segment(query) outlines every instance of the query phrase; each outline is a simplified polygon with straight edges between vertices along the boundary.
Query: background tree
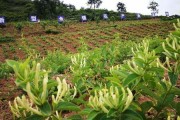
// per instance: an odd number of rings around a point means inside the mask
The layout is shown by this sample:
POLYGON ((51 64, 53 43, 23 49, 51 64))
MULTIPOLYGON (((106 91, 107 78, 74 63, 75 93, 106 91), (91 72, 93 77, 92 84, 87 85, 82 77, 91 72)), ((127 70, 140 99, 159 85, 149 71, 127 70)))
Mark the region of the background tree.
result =
POLYGON ((126 12, 126 8, 124 3, 120 2, 118 2, 117 5, 117 11, 120 12, 126 12))
POLYGON ((34 0, 34 3, 37 15, 41 18, 45 18, 44 17, 52 19, 57 13, 55 12, 57 12, 56 9, 59 4, 60 4, 59 0, 34 0))
POLYGON ((156 8, 160 5, 156 2, 155 1, 151 1, 148 7, 148 9, 152 9, 150 10, 155 14, 157 14, 159 10, 156 8))
POLYGON ((102 1, 100 0, 88 0, 88 3, 86 4, 90 5, 90 7, 91 9, 93 5, 94 9, 95 11, 95 8, 99 8, 99 7, 102 3, 102 1))
POLYGON ((87 4, 90 5, 90 9, 91 9, 93 5, 94 9, 92 17, 92 21, 93 20, 99 19, 96 17, 96 14, 95 9, 98 8, 99 8, 99 7, 102 3, 102 1, 100 0, 88 0, 87 4))
POLYGON ((27 19, 29 14, 31 14, 34 10, 34 6, 31 0, 0 0, 0 14, 3 16, 5 16, 7 21, 12 21, 25 20, 27 19))

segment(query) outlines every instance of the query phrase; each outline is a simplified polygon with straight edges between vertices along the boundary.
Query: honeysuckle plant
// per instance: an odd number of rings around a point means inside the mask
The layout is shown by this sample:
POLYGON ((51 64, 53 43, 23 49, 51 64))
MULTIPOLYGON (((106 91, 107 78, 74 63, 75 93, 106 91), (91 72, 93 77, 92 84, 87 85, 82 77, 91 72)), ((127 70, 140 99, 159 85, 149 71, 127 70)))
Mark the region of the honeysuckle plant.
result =
POLYGON ((140 120, 142 119, 140 115, 134 110, 133 111, 133 107, 130 106, 133 99, 133 95, 130 89, 128 87, 126 91, 123 87, 119 87, 111 86, 108 90, 105 86, 105 88, 95 92, 94 96, 91 95, 89 99, 89 106, 93 109, 90 113, 88 117, 89 120, 104 119, 109 119, 125 120, 131 118, 129 117, 133 117, 133 119, 137 119, 140 120))
POLYGON ((35 63, 34 61, 34 68, 31 69, 31 68, 28 62, 27 64, 25 60, 25 63, 20 63, 13 61, 7 61, 11 64, 19 81, 16 81, 17 85, 19 85, 24 89, 22 90, 26 91, 27 95, 22 95, 22 97, 16 97, 13 103, 9 102, 9 105, 14 116, 14 119, 37 119, 39 120, 50 119, 54 120, 55 118, 59 120, 63 118, 62 113, 64 111, 77 111, 81 109, 78 106, 71 102, 74 98, 76 95, 76 87, 71 86, 67 83, 65 79, 61 80, 58 77, 56 80, 52 80, 48 78, 48 72, 44 70, 41 69, 40 64, 41 63, 35 63), (22 82, 24 86, 21 86, 22 82), (13 63, 16 65, 12 65, 13 63))
POLYGON ((78 93, 82 95, 83 94, 89 89, 89 84, 90 86, 88 79, 88 78, 93 77, 93 72, 90 66, 87 62, 87 60, 89 56, 87 53, 86 56, 83 52, 82 54, 77 54, 73 56, 71 56, 71 60, 72 64, 71 63, 70 69, 72 73, 72 79, 73 85, 74 83, 77 87, 77 89, 78 93))
POLYGON ((16 77, 16 82, 15 80, 16 85, 20 87, 24 90, 26 89, 26 84, 29 82, 33 82, 36 90, 37 88, 38 90, 38 81, 43 74, 46 74, 42 71, 40 71, 40 66, 39 62, 37 65, 36 62, 33 62, 31 67, 30 65, 30 59, 27 59, 23 62, 19 62, 12 60, 7 60, 7 64, 11 67, 12 67, 15 73, 16 77))
POLYGON ((44 77, 43 84, 43 90, 41 93, 37 95, 37 93, 35 94, 30 90, 32 89, 30 85, 31 84, 27 84, 27 98, 24 94, 20 99, 20 97, 16 97, 13 103, 9 102, 9 105, 14 116, 14 119, 19 118, 37 118, 41 119, 50 118, 56 117, 54 118, 62 118, 62 111, 65 110, 75 110, 75 111, 79 110, 79 107, 74 104, 70 102, 68 102, 68 99, 71 100, 75 97, 76 93, 76 89, 75 87, 73 88, 74 92, 75 93, 70 93, 71 89, 70 87, 65 80, 60 80, 58 77, 57 80, 58 84, 57 89, 57 93, 52 95, 51 100, 52 98, 52 102, 49 101, 50 96, 48 96, 48 92, 47 85, 48 80, 47 75, 44 77))
POLYGON ((132 59, 124 62, 124 64, 113 67, 110 70, 112 77, 106 77, 114 84, 119 85, 123 85, 124 87, 128 87, 133 91, 135 100, 138 101, 143 95, 147 99, 143 103, 139 104, 144 120, 151 116, 146 116, 147 112, 152 114, 151 118, 155 120, 158 119, 162 119, 166 118, 171 114, 170 118, 171 116, 174 120, 180 113, 180 108, 179 110, 180 102, 175 100, 177 96, 180 96, 180 89, 176 87, 177 81, 179 77, 180 65, 180 51, 179 53, 180 45, 180 36, 179 21, 175 32, 171 33, 164 43, 161 45, 162 51, 166 58, 165 62, 161 61, 159 57, 155 51, 149 49, 149 44, 146 40, 140 45, 133 49, 133 55, 132 59), (173 111, 168 111, 171 110, 173 111))

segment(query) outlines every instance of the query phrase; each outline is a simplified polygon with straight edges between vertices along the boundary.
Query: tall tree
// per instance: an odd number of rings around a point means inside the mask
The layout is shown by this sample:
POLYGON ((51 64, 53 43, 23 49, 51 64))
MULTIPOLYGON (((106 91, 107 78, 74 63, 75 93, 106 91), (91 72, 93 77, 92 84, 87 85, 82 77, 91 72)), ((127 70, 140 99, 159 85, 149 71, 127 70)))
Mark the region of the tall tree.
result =
POLYGON ((96 17, 96 13, 95 9, 98 8, 99 8, 99 7, 102 3, 102 1, 100 0, 88 0, 87 4, 90 5, 90 9, 91 9, 93 5, 94 9, 92 20, 99 19, 96 17))
POLYGON ((117 11, 120 12, 126 12, 126 8, 124 3, 120 2, 118 2, 117 5, 117 11))
POLYGON ((56 18, 57 15, 62 14, 66 15, 70 13, 69 12, 75 11, 75 6, 74 6, 70 4, 68 5, 69 4, 65 4, 59 0, 34 0, 34 3, 37 15, 41 18, 50 19, 56 18))
POLYGON ((34 0, 34 4, 37 11, 37 15, 41 18, 47 17, 48 18, 53 18, 56 14, 56 9, 59 2, 58 0, 34 0))
POLYGON ((90 7, 91 9, 93 5, 94 9, 95 11, 95 8, 99 8, 99 7, 102 3, 102 1, 100 0, 88 0, 88 3, 86 4, 90 5, 90 7))
POLYGON ((156 2, 155 1, 151 1, 148 7, 148 9, 152 9, 151 10, 154 14, 158 13, 158 9, 156 8, 160 5, 156 2))

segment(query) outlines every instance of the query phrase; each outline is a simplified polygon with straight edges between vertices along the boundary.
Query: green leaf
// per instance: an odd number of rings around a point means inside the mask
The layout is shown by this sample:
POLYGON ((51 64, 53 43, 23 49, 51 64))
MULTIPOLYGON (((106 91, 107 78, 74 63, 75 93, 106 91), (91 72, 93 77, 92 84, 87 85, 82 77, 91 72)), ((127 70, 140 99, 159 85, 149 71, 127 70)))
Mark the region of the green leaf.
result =
POLYGON ((70 120, 83 120, 81 116, 79 115, 73 115, 67 118, 70 120))
POLYGON ((94 119, 95 120, 113 120, 115 118, 113 117, 108 117, 106 113, 100 113, 102 114, 98 114, 94 119))
POLYGON ((143 120, 143 117, 142 119, 141 115, 134 111, 129 109, 126 110, 126 111, 122 113, 121 118, 123 120, 143 120))
POLYGON ((42 113, 43 113, 47 116, 51 115, 51 111, 52 112, 50 104, 47 102, 46 101, 43 105, 39 106, 38 106, 42 113))
POLYGON ((143 66, 145 63, 143 59, 139 58, 134 58, 134 62, 140 67, 144 67, 143 66))
POLYGON ((113 75, 115 75, 122 78, 128 77, 126 76, 128 75, 126 71, 120 70, 112 70, 113 75))
POLYGON ((56 108, 54 109, 59 110, 64 110, 75 111, 79 111, 80 109, 80 107, 70 102, 59 102, 56 108))
POLYGON ((169 77, 172 85, 176 85, 176 83, 178 79, 178 74, 176 74, 173 72, 168 72, 169 77))
POLYGON ((81 104, 86 104, 88 102, 85 100, 88 95, 89 94, 85 93, 84 94, 77 98, 75 98, 71 101, 74 103, 78 105, 81 104))
POLYGON ((171 103, 174 99, 175 95, 173 94, 168 94, 166 97, 165 102, 164 100, 164 105, 166 106, 170 105, 168 104, 171 103))
POLYGON ((147 72, 148 73, 143 74, 145 75, 143 76, 145 81, 149 81, 153 79, 153 76, 147 72))
POLYGON ((165 82, 160 81, 160 83, 164 90, 167 91, 168 89, 165 83, 165 82))
POLYGON ((18 64, 17 61, 11 60, 6 60, 6 61, 9 66, 13 68, 13 66, 18 64))
POLYGON ((93 110, 93 112, 92 110, 88 116, 87 120, 95 120, 95 119, 98 115, 102 113, 102 112, 97 111, 93 110))
POLYGON ((116 110, 112 108, 113 109, 110 109, 107 115, 109 116, 113 116, 116 115, 117 111, 118 110, 116 110))
POLYGON ((163 108, 170 106, 170 105, 174 99, 174 94, 168 94, 168 96, 165 92, 164 94, 162 94, 160 98, 162 98, 158 100, 157 103, 158 104, 154 107, 157 111, 161 111, 163 108), (163 98, 164 100, 162 100, 163 98), (165 98, 166 99, 164 99, 164 98, 165 98))
POLYGON ((45 118, 41 116, 37 115, 32 115, 29 117, 25 118, 25 120, 45 120, 45 118))
POLYGON ((148 111, 152 106, 153 108, 153 103, 149 101, 145 101, 147 102, 144 102, 140 105, 142 109, 144 112, 148 111))
POLYGON ((123 85, 124 86, 126 86, 131 83, 135 81, 135 79, 136 81, 139 76, 140 75, 138 75, 133 73, 133 74, 128 75, 126 79, 124 80, 123 85))
POLYGON ((172 87, 171 91, 168 93, 174 94, 180 96, 180 89, 174 86, 175 87, 172 87))
POLYGON ((54 80, 49 80, 47 86, 47 88, 48 90, 53 87, 58 85, 58 83, 54 80))
POLYGON ((180 117, 180 102, 178 102, 176 106, 177 115, 179 115, 180 117))
POLYGON ((152 98, 156 99, 157 100, 163 100, 161 98, 152 91, 147 87, 146 87, 142 85, 137 87, 140 87, 138 88, 142 90, 142 92, 141 93, 151 97, 152 98))
POLYGON ((114 83, 115 84, 120 85, 120 80, 118 78, 112 77, 105 77, 105 79, 110 80, 110 82, 114 83))
POLYGON ((89 113, 93 110, 91 108, 88 108, 84 109, 80 112, 78 113, 81 115, 86 115, 91 114, 89 113))

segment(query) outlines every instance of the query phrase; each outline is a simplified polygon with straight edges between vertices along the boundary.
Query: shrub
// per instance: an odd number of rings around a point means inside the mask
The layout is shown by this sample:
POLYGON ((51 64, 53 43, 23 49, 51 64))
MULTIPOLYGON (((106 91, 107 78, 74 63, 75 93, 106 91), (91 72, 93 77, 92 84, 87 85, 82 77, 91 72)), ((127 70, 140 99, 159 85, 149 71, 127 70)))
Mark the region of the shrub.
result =
POLYGON ((15 27, 17 31, 21 33, 21 32, 23 28, 23 24, 20 22, 19 22, 15 24, 15 27))
POLYGON ((66 110, 75 111, 79 111, 80 109, 79 107, 71 102, 70 102, 76 95, 76 87, 70 87, 69 83, 68 85, 65 79, 61 80, 58 77, 56 81, 48 78, 48 72, 44 70, 41 70, 40 65, 40 63, 33 62, 32 66, 28 63, 29 59, 22 63, 10 60, 7 60, 7 63, 14 69, 16 77, 16 85, 17 85, 23 89, 27 94, 28 95, 22 95, 22 97, 17 97, 15 98, 13 103, 9 102, 9 105, 13 114, 14 119, 36 119, 40 120, 49 119, 61 119, 62 117, 62 111, 68 111, 66 110))
POLYGON ((8 77, 12 72, 13 74, 13 69, 10 67, 5 63, 0 63, 0 78, 7 79, 5 78, 9 78, 8 77))
POLYGON ((60 32, 56 30, 52 29, 49 29, 45 31, 45 33, 50 34, 59 34, 60 32))
POLYGON ((70 58, 66 56, 66 55, 59 51, 55 51, 53 52, 48 52, 48 53, 45 58, 44 58, 42 62, 42 66, 46 69, 50 69, 52 71, 51 73, 55 74, 59 73, 57 74, 63 74, 65 71, 66 70, 68 69, 70 61, 70 58))
POLYGON ((7 36, 3 37, 0 36, 0 43, 3 42, 15 42, 15 38, 7 36))

